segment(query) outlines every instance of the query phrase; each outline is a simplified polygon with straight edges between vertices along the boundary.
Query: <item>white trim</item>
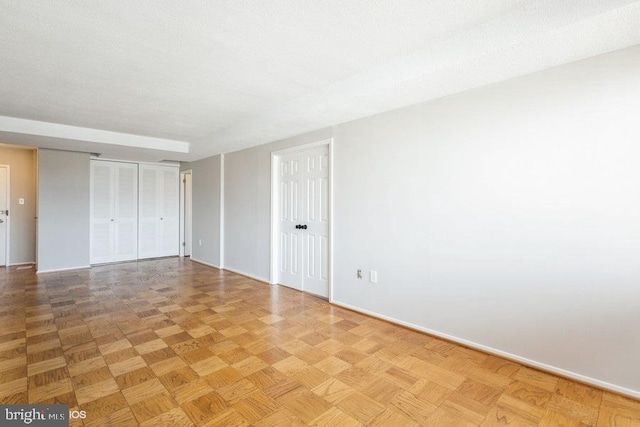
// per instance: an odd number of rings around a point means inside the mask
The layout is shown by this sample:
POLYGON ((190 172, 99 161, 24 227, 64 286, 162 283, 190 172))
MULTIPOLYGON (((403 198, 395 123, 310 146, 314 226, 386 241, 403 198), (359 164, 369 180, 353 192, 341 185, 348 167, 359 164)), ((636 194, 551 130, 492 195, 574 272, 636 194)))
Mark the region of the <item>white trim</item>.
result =
POLYGON ((274 153, 278 155, 290 153, 303 152, 316 147, 329 145, 333 143, 333 138, 328 138, 326 139, 301 145, 298 145, 284 149, 273 151, 272 154, 274 153))
POLYGON ((76 270, 86 269, 90 269, 92 265, 87 265, 85 266, 80 266, 64 268, 56 269, 42 270, 38 270, 37 269, 36 274, 42 274, 49 273, 62 272, 76 270))
POLYGON ((268 279, 264 278, 235 269, 227 267, 225 267, 224 270, 237 274, 268 284, 271 284, 268 279))
POLYGON ((333 301, 334 275, 334 196, 334 161, 333 138, 331 138, 328 145, 329 155, 329 193, 328 197, 329 209, 329 241, 328 248, 329 252, 328 267, 329 293, 328 298, 329 302, 333 301))
POLYGON ((178 257, 184 257, 184 248, 183 243, 185 240, 184 225, 185 227, 185 220, 184 216, 185 212, 185 200, 184 202, 185 194, 184 187, 185 171, 180 171, 179 176, 179 252, 178 257))
POLYGON ((125 160, 113 158, 103 157, 91 156, 90 159, 92 161, 116 162, 125 163, 138 164, 138 165, 142 164, 146 165, 161 166, 180 167, 180 163, 164 162, 151 162, 139 161, 125 160))
POLYGON ((0 129, 6 132, 66 139, 76 141, 141 148, 174 152, 179 153, 190 153, 190 142, 123 133, 90 128, 66 125, 62 124, 0 116, 0 129))
POLYGON ((11 170, 10 165, 6 164, 0 164, 0 167, 8 169, 7 170, 6 193, 7 201, 6 209, 9 210, 9 215, 5 215, 6 225, 5 253, 4 266, 10 266, 10 236, 11 210, 12 212, 11 203, 11 196, 10 192, 11 170))
POLYGON ((39 148, 36 148, 33 153, 34 171, 34 177, 33 175, 35 186, 34 184, 35 190, 35 241, 33 242, 35 247, 35 259, 36 271, 39 258, 39 210, 40 206, 39 204, 40 200, 39 175, 39 148))
POLYGON ((34 265, 36 264, 35 261, 31 261, 33 262, 25 262, 13 263, 6 265, 9 267, 13 266, 30 265, 34 265))
POLYGON ((190 260, 197 263, 210 267, 216 268, 217 269, 222 270, 222 268, 221 267, 214 264, 203 261, 192 257, 191 256, 190 260))
POLYGON ((332 300, 331 304, 341 307, 398 325, 421 332, 459 344, 486 353, 494 355, 543 371, 588 385, 637 399, 640 399, 640 391, 632 390, 559 368, 490 347, 447 334, 406 322, 361 308, 332 300))
POLYGON ((277 224, 279 200, 277 187, 278 185, 277 172, 279 168, 279 155, 275 152, 271 152, 271 192, 270 196, 271 206, 270 248, 270 264, 269 283, 274 285, 278 283, 277 272, 277 265, 278 257, 276 254, 278 250, 277 238, 278 224, 277 224))
POLYGON ((334 261, 333 238, 333 214, 334 210, 333 197, 333 146, 334 138, 329 138, 320 141, 288 148, 271 152, 271 219, 270 244, 270 270, 268 284, 278 284, 277 272, 278 254, 279 249, 277 236, 278 226, 278 208, 279 204, 278 195, 278 172, 279 157, 284 154, 307 151, 308 149, 323 146, 327 146, 329 155, 329 202, 329 224, 328 285, 328 299, 331 303, 333 296, 333 267, 334 261))
MULTIPOLYGON (((193 173, 191 169, 188 170, 180 171, 179 178, 179 225, 179 256, 184 258, 186 246, 183 245, 183 242, 186 242, 185 228, 186 216, 186 202, 185 182, 187 174, 191 175, 191 184, 193 177, 193 173)), ((193 223, 191 220, 191 228, 193 228, 193 223)), ((190 256, 193 248, 190 248, 190 256)), ((192 194, 192 188, 191 190, 191 196, 192 194)))
POLYGON ((225 227, 224 202, 225 198, 224 189, 225 179, 224 181, 225 167, 225 156, 223 152, 220 156, 220 199, 219 203, 220 207, 219 218, 220 222, 219 241, 219 261, 221 268, 224 268, 224 263, 225 255, 224 257, 225 237, 225 227))

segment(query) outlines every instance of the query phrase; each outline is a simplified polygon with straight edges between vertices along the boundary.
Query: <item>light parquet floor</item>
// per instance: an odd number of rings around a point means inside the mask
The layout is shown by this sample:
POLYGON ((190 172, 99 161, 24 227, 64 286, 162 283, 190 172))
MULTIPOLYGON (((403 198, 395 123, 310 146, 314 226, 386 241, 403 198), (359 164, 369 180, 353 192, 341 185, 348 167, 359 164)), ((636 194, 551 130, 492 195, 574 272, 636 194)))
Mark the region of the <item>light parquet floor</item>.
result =
POLYGON ((87 413, 86 419, 73 421, 71 425, 156 426, 273 426, 277 425, 372 426, 640 426, 640 402, 598 390, 328 304, 323 300, 283 287, 271 286, 234 274, 175 258, 97 267, 87 270, 37 275, 32 270, 0 269, 0 403, 63 403, 87 413))

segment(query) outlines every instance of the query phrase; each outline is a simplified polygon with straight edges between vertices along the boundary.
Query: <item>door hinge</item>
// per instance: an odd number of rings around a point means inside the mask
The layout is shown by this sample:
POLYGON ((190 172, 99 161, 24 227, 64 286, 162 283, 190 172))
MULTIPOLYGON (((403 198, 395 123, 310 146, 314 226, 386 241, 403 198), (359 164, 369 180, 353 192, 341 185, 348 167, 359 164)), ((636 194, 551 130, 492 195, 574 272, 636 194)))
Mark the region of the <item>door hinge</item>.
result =
POLYGON ((186 242, 182 242, 182 246, 186 246, 186 242))

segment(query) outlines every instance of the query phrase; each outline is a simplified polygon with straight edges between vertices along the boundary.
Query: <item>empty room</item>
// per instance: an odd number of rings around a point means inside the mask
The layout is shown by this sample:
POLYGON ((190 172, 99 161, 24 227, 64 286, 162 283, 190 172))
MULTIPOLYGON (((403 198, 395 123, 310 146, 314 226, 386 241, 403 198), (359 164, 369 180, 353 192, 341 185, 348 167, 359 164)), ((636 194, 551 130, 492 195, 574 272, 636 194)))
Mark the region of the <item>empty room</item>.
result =
POLYGON ((640 0, 519 0, 117 1, 108 2, 0 0, 0 426, 640 426, 640 0))

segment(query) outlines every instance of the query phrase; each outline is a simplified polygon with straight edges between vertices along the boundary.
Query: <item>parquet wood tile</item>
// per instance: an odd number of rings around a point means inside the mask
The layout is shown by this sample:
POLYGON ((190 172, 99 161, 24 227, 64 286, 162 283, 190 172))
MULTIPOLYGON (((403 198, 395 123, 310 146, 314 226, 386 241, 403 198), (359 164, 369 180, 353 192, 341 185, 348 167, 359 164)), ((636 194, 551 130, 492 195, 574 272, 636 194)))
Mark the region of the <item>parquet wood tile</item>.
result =
POLYGON ((105 361, 103 357, 99 356, 88 359, 82 361, 74 364, 68 364, 69 372, 71 376, 76 376, 107 366, 105 361))
POLYGON ((178 404, 170 397, 167 394, 161 393, 147 398, 131 405, 131 410, 139 423, 142 423, 172 410, 173 409, 178 407, 178 404))
POLYGON ((228 404, 226 402, 217 392, 214 391, 209 393, 191 401, 183 403, 181 407, 193 422, 197 424, 200 424, 211 419, 224 411, 228 408, 228 404))
POLYGON ((385 410, 385 406, 382 405, 358 391, 353 391, 348 395, 339 401, 336 406, 344 412, 360 422, 361 423, 366 425, 385 410))
POLYGON ((103 396, 111 394, 119 391, 119 387, 113 378, 109 377, 108 379, 83 387, 75 389, 75 393, 79 404, 86 403, 97 399, 103 396))
POLYGON ((232 406, 243 418, 251 423, 255 422, 282 408, 280 404, 261 390, 257 390, 246 395, 240 399, 234 404, 232 406))
POLYGON ((313 392, 328 402, 334 404, 342 400, 350 394, 353 390, 351 387, 334 378, 328 380, 317 386, 312 389, 313 392))
POLYGON ((422 422, 432 414, 438 407, 418 398, 414 395, 407 391, 405 391, 395 395, 390 401, 391 406, 415 420, 422 422))
POLYGON ((138 262, 36 276, 32 270, 0 269, 0 403, 63 403, 87 412, 87 419, 73 421, 72 426, 305 426, 558 426, 640 426, 640 402, 541 372, 526 366, 334 306, 321 299, 283 287, 272 287, 236 274, 199 265, 186 259, 171 258, 138 262))
POLYGON ((513 414, 509 412, 503 411, 496 407, 492 408, 482 424, 479 425, 482 427, 503 427, 507 426, 514 427, 528 427, 537 426, 537 423, 532 423, 513 414))
POLYGON ((132 413, 130 408, 126 407, 115 411, 102 418, 95 419, 92 421, 87 421, 83 424, 88 427, 134 427, 139 425, 132 413))
POLYGON ((10 377, 8 382, 3 382, 0 386, 0 398, 1 396, 4 403, 4 398, 19 394, 27 391, 27 376, 17 379, 11 380, 10 377))
MULTIPOLYGON (((160 413, 160 414, 140 424, 143 427, 167 426, 178 427, 189 427, 194 425, 188 417, 181 408, 175 408, 168 411, 160 413)), ((225 425, 224 423, 219 425, 225 425)))
MULTIPOLYGON (((98 422, 98 420, 111 416, 124 409, 123 413, 126 413, 133 417, 126 400, 121 392, 117 392, 109 395, 107 395, 80 406, 81 409, 86 411, 86 415, 85 424, 90 423, 93 421, 98 422)), ((125 416, 128 420, 129 416, 125 415, 121 415, 116 417, 120 420, 120 416, 125 416)))
MULTIPOLYGON (((369 425, 372 426, 384 427, 385 426, 405 426, 409 427, 416 426, 420 426, 420 423, 404 414, 396 409, 392 407, 387 407, 384 412, 377 416, 369 425)), ((349 425, 348 423, 343 425, 349 425)))

